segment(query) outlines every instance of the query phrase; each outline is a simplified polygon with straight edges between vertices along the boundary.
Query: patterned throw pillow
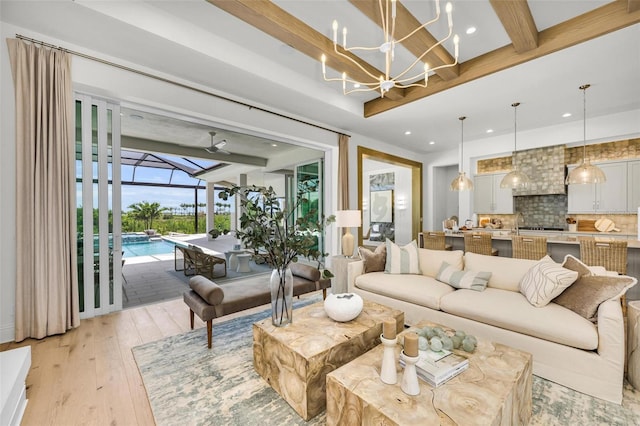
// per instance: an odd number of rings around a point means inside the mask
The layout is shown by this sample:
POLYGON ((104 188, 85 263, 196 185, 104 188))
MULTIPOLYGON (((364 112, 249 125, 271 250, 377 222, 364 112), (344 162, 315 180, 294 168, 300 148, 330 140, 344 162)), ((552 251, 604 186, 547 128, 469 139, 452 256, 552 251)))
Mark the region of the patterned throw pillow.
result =
POLYGON ((381 272, 385 270, 386 256, 386 246, 382 244, 376 247, 375 251, 372 251, 362 246, 358 249, 360 257, 363 261, 363 273, 376 272, 381 272))
POLYGON ((421 274, 419 263, 418 248, 415 239, 406 245, 401 247, 394 243, 387 238, 385 243, 387 255, 386 260, 385 273, 394 274, 421 274))
POLYGON ((457 269, 448 263, 447 262, 443 262, 436 277, 437 280, 459 289, 469 289, 477 291, 484 291, 491 276, 491 272, 463 271, 457 269))
POLYGON ((578 279, 578 272, 567 269, 556 263, 548 256, 546 256, 536 264, 524 275, 519 284, 520 291, 534 307, 542 307, 546 305, 561 293, 568 287, 578 279))
POLYGON ((597 313, 599 305, 604 301, 621 297, 628 289, 638 282, 635 278, 627 276, 612 276, 586 275, 580 277, 574 284, 553 300, 553 302, 573 311, 587 319, 593 322, 597 322, 597 313))

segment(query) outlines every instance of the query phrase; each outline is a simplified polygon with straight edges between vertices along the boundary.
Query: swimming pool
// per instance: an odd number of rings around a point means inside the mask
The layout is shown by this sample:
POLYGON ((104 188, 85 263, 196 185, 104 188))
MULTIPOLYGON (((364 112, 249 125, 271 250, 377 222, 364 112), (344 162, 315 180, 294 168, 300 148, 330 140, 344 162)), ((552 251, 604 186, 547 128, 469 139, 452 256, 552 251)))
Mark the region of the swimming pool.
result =
POLYGON ((175 245, 165 240, 142 242, 127 244, 123 244, 122 247, 124 253, 122 258, 127 258, 139 256, 144 256, 173 253, 175 245))

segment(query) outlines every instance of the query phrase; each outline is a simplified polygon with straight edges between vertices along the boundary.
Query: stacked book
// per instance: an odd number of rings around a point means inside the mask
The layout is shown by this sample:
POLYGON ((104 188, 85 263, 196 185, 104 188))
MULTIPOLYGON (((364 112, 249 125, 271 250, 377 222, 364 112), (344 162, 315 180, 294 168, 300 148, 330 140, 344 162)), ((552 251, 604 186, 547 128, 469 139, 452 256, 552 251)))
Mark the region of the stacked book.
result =
MULTIPOLYGON (((416 364, 416 369, 418 377, 425 381, 433 387, 439 386, 456 376, 469 367, 469 360, 463 356, 455 354, 447 350, 443 350, 436 352, 429 349, 419 351, 419 360, 416 364)), ((401 366, 404 367, 405 363, 401 356, 400 361, 401 366)))

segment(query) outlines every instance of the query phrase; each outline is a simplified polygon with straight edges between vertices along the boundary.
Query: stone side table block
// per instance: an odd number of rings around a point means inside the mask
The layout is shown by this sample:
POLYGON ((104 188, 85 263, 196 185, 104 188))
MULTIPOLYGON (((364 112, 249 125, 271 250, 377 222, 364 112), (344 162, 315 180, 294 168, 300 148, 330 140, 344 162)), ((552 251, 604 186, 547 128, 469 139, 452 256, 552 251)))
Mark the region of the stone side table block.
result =
POLYGON ((629 382, 635 389, 640 390, 640 301, 633 301, 628 303, 627 316, 627 369, 628 367, 627 378, 629 382))
POLYGON ((401 311, 392 309, 376 303, 365 301, 362 313, 355 319, 349 322, 339 323, 330 319, 324 311, 323 301, 294 311, 293 316, 293 323, 286 327, 278 328, 273 326, 270 318, 253 324, 253 361, 256 372, 267 381, 271 387, 282 396, 303 419, 308 420, 320 413, 326 406, 326 374, 349 362, 378 345, 384 319, 391 316, 397 319, 397 332, 404 330, 404 315, 401 311))
MULTIPOLYGON (((470 357, 471 367, 445 384, 435 389, 420 379, 420 395, 410 396, 401 391, 399 384, 391 385, 384 384, 379 378, 380 367, 383 348, 379 346, 327 375, 327 425, 369 425, 373 424, 404 425, 458 424, 463 425, 527 425, 532 415, 532 358, 530 354, 503 345, 480 340, 476 350, 470 357)), ((424 322, 417 325, 414 330, 431 324, 424 322)), ((401 350, 399 344, 395 350, 398 356, 401 350)), ((402 372, 399 365, 397 369, 399 379, 402 372)))

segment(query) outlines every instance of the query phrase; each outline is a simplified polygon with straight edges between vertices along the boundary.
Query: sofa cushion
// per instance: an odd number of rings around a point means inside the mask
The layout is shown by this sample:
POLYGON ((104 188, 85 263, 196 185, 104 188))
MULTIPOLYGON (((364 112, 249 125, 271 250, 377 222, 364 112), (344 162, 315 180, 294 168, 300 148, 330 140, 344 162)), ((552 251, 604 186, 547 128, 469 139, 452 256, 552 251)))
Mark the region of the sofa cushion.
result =
POLYGON ((221 287, 205 277, 200 275, 196 275, 189 280, 189 287, 195 292, 204 300, 211 305, 218 305, 223 301, 225 294, 221 287))
POLYGON ((289 265, 292 275, 309 280, 313 282, 320 280, 321 275, 319 270, 313 266, 296 262, 294 262, 289 265))
POLYGON ((386 259, 385 272, 389 274, 421 274, 418 256, 418 251, 417 244, 415 240, 402 247, 387 239, 385 243, 387 256, 386 259))
POLYGON ((524 296, 517 292, 488 288, 483 292, 479 292, 462 289, 443 296, 440 305, 442 310, 450 314, 561 344, 587 350, 596 350, 598 345, 598 335, 596 326, 584 318, 568 309, 553 303, 538 309, 531 305, 524 296))
POLYGON ((435 278, 437 275, 443 262, 446 262, 456 269, 461 270, 464 268, 464 252, 460 250, 453 251, 435 250, 420 248, 418 250, 420 266, 423 275, 435 278))
POLYGON ((386 260, 386 245, 381 244, 376 247, 375 251, 372 251, 362 246, 358 249, 360 257, 363 261, 363 273, 376 272, 380 272, 385 270, 386 260))
POLYGON ((627 276, 612 276, 584 275, 577 280, 574 284, 553 300, 553 302, 570 310, 593 322, 597 321, 597 313, 599 305, 604 301, 621 297, 629 288, 636 284, 637 279, 627 276))
POLYGON ((542 307, 546 305, 568 287, 575 282, 578 277, 578 272, 564 268, 560 265, 554 262, 549 256, 546 256, 530 269, 520 282, 520 291, 534 307, 542 307))
POLYGON ((439 281, 450 285, 459 289, 469 289, 477 291, 483 291, 486 287, 488 280, 491 276, 491 272, 469 271, 462 271, 453 267, 446 262, 443 262, 439 272, 436 278, 439 281))
POLYGON ((482 255, 470 252, 466 252, 464 256, 464 270, 485 271, 493 273, 488 282, 487 287, 491 288, 495 288, 519 292, 519 283, 522 278, 537 261, 525 259, 518 259, 503 257, 482 255))
POLYGON ((356 277, 355 282, 355 287, 363 290, 423 306, 436 310, 440 310, 440 300, 443 295, 456 291, 450 286, 438 281, 433 278, 420 275, 407 274, 395 277, 381 272, 374 272, 356 277))

